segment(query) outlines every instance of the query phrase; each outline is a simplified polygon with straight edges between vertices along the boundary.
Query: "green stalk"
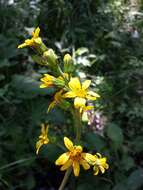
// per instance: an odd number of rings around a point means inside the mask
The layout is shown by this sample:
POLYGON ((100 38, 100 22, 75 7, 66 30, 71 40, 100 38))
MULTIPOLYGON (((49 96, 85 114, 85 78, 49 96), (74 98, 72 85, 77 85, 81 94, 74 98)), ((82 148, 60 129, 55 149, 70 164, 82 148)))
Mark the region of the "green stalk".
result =
MULTIPOLYGON (((76 133, 76 141, 79 142, 81 137, 82 126, 81 119, 81 115, 79 111, 80 110, 72 110, 74 109, 71 110, 73 117, 73 118, 75 121, 74 125, 76 133)), ((71 166, 66 172, 61 184, 58 190, 64 190, 64 188, 68 180, 72 170, 71 166)))
POLYGON ((61 184, 58 190, 64 190, 64 188, 67 182, 72 170, 71 166, 66 172, 63 179, 61 184))

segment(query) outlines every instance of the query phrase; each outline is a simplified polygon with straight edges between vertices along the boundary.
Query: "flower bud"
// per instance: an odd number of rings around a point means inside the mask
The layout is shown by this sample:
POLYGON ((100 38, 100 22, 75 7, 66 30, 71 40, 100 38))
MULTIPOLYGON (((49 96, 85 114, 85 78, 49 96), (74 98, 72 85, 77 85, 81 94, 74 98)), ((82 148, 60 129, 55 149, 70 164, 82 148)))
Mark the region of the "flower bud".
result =
POLYGON ((43 53, 43 57, 48 61, 49 65, 53 66, 52 67, 57 64, 57 56, 53 50, 54 49, 50 49, 48 50, 43 53))
POLYGON ((67 73, 72 73, 73 72, 75 68, 72 57, 71 58, 70 54, 66 54, 64 57, 64 72, 67 73))
POLYGON ((57 78, 54 80, 54 84, 59 87, 64 87, 65 85, 65 81, 63 79, 57 78))

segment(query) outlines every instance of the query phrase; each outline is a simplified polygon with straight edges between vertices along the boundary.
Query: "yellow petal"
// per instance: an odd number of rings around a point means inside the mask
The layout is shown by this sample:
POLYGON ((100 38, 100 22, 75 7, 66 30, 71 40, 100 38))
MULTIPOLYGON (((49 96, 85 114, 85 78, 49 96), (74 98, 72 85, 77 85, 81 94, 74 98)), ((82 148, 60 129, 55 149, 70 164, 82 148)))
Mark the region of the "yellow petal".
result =
POLYGON ((73 164, 73 168, 74 174, 76 177, 79 176, 80 168, 80 166, 78 162, 76 161, 74 161, 73 164))
POLYGON ((46 88, 49 87, 45 84, 42 84, 41 83, 40 88, 46 88))
POLYGON ((70 91, 66 93, 62 96, 65 98, 72 98, 76 97, 76 93, 74 91, 70 91))
POLYGON ((39 37, 40 29, 38 26, 33 33, 33 37, 36 38, 38 38, 39 37))
POLYGON ((69 138, 65 137, 64 138, 64 143, 67 149, 71 151, 72 151, 74 147, 72 142, 69 138))
POLYGON ((90 165, 87 163, 88 162, 83 159, 82 160, 81 158, 80 163, 86 171, 87 170, 90 168, 90 165))
POLYGON ((77 107, 77 109, 81 107, 85 107, 86 101, 86 99, 78 97, 76 97, 74 101, 74 105, 76 109, 77 107))
POLYGON ((36 147, 36 154, 40 153, 39 152, 39 150, 43 144, 41 140, 39 140, 38 142, 37 140, 36 147))
POLYGON ((32 46, 33 44, 33 39, 28 39, 26 40, 25 41, 26 45, 28 46, 32 46))
POLYGON ((96 153, 96 155, 100 158, 102 158, 102 155, 100 153, 96 153))
POLYGON ((100 171, 101 169, 102 174, 106 172, 105 171, 104 167, 100 166, 99 167, 100 171))
POLYGON ((86 98, 90 100, 95 100, 100 97, 100 95, 92 91, 88 91, 87 94, 86 98))
POLYGON ((48 111, 48 112, 55 107, 56 103, 57 102, 53 101, 49 104, 48 111))
POLYGON ((89 153, 83 153, 82 155, 85 160, 90 164, 94 164, 96 160, 95 156, 89 153))
POLYGON ((55 164, 58 165, 63 165, 68 161, 69 157, 69 155, 67 151, 66 153, 64 153, 56 160, 55 164))
POLYGON ((27 44, 25 43, 23 43, 19 45, 18 48, 23 48, 27 46, 27 44))
POLYGON ((106 162, 105 167, 106 170, 107 168, 108 170, 109 166, 106 162))
POLYGON ((36 37, 33 41, 37 44, 41 44, 42 42, 42 40, 39 36, 37 39, 36 37))
POLYGON ((83 82, 82 85, 82 89, 85 90, 90 86, 91 82, 91 80, 87 80, 83 82))
POLYGON ((71 78, 70 82, 68 84, 71 90, 74 91, 81 89, 81 85, 79 79, 80 78, 74 77, 76 78, 71 78))
POLYGON ((96 166, 94 166, 93 169, 95 173, 94 174, 94 175, 98 175, 99 171, 99 168, 96 166))
POLYGON ((83 109, 83 111, 87 111, 93 109, 95 107, 93 106, 85 106, 83 109))
POLYGON ((70 159, 59 169, 62 171, 66 170, 67 169, 72 165, 72 161, 70 159))
POLYGON ((82 152, 83 150, 83 148, 79 145, 77 146, 75 146, 75 150, 79 152, 82 152))

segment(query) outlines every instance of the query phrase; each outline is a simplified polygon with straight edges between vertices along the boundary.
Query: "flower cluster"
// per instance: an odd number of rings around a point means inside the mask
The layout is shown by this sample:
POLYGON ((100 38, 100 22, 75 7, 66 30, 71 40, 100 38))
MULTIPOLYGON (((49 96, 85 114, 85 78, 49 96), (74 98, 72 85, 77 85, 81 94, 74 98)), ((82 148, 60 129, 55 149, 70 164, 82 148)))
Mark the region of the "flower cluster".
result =
MULTIPOLYGON (((106 161, 106 157, 102 157, 99 153, 93 154, 88 153, 83 151, 83 147, 80 144, 80 139, 82 130, 81 126, 82 124, 81 117, 83 112, 94 109, 94 107, 89 105, 90 102, 96 100, 100 97, 97 93, 90 90, 91 80, 81 81, 79 77, 76 74, 75 69, 76 71, 76 66, 70 54, 65 54, 62 61, 63 65, 61 68, 60 66, 58 57, 52 49, 46 47, 42 40, 39 36, 40 30, 38 26, 32 34, 32 38, 25 40, 22 44, 17 47, 19 48, 23 48, 28 46, 33 48, 37 53, 36 62, 42 65, 48 66, 48 67, 51 72, 43 75, 40 80, 41 81, 40 88, 51 88, 51 87, 55 89, 55 94, 53 95, 53 99, 48 108, 48 112, 56 106, 58 106, 65 110, 72 110, 71 113, 76 121, 76 129, 73 131, 76 131, 76 145, 74 145, 72 141, 68 138, 64 136, 64 142, 66 149, 67 147, 67 152, 63 153, 55 162, 56 165, 61 166, 60 170, 62 171, 72 169, 75 176, 79 176, 80 170, 80 166, 87 170, 93 167, 94 175, 97 175, 99 172, 104 173, 107 168, 109 167, 106 161)), ((48 130, 49 126, 42 124, 41 127, 41 134, 36 144, 36 153, 38 154, 39 150, 41 146, 50 143, 54 143, 50 140, 51 138, 49 134, 48 135, 48 130)))

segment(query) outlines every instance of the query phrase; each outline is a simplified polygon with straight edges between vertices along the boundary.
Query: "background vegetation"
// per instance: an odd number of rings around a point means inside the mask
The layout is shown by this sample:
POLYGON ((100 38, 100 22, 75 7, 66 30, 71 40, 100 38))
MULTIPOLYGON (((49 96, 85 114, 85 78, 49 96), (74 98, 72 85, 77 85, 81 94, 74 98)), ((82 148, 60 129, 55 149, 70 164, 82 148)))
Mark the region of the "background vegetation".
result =
POLYGON ((46 113, 49 101, 53 92, 52 88, 47 90, 39 89, 39 79, 42 73, 48 72, 48 69, 36 65, 30 56, 33 52, 26 49, 22 50, 17 50, 17 45, 29 36, 29 32, 33 27, 40 26, 42 35, 46 44, 50 47, 54 48, 59 55, 64 55, 66 51, 72 53, 78 65, 81 75, 85 74, 87 78, 91 78, 96 86, 100 89, 100 93, 102 97, 99 103, 98 110, 102 115, 100 123, 104 119, 104 129, 99 131, 95 123, 89 126, 85 123, 88 131, 84 137, 85 148, 91 148, 107 156, 110 168, 105 175, 94 176, 90 173, 83 172, 78 179, 71 178, 68 187, 69 190, 91 190, 95 189, 102 190, 139 190, 143 189, 143 129, 142 125, 143 121, 143 45, 143 32, 142 28, 143 24, 143 6, 142 1, 128 0, 30 0, 0 0, 0 110, 0 190, 52 190, 57 189, 61 181, 63 174, 51 162, 57 158, 57 154, 54 150, 61 151, 52 145, 43 148, 39 156, 35 156, 35 143, 40 131, 39 125, 43 122, 51 123, 53 132, 60 136, 62 128, 67 135, 67 129, 73 123, 68 113, 63 113, 60 109, 56 109, 49 114, 46 113))

